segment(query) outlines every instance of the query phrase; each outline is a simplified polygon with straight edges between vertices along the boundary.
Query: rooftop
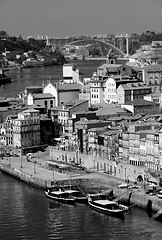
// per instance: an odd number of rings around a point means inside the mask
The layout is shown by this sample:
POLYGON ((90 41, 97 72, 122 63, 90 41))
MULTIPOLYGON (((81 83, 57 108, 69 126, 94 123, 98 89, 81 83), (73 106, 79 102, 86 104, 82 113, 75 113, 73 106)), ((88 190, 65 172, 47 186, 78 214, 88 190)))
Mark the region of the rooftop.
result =
POLYGON ((38 112, 40 111, 35 109, 31 108, 33 109, 29 109, 22 111, 25 113, 29 113, 38 112))
POLYGON ((36 99, 42 99, 53 98, 53 95, 50 93, 41 93, 37 94, 33 94, 33 98, 36 99))
POLYGON ((121 67, 123 65, 121 64, 110 64, 106 63, 102 65, 97 69, 110 68, 108 69, 112 68, 112 69, 121 67))
POLYGON ((28 86, 24 89, 43 89, 43 87, 41 86, 28 86))
POLYGON ((140 83, 138 82, 136 83, 131 83, 123 84, 119 86, 120 88, 120 86, 124 88, 122 89, 128 90, 133 88, 138 89, 136 88, 141 89, 146 89, 150 88, 151 89, 149 86, 145 86, 147 85, 141 82, 140 83))
POLYGON ((120 113, 125 113, 125 110, 123 108, 119 107, 113 107, 109 106, 111 107, 107 106, 109 107, 104 107, 99 109, 99 110, 96 111, 96 116, 100 116, 105 115, 103 116, 108 115, 112 115, 120 113))
POLYGON ((156 105, 156 103, 142 99, 135 99, 137 100, 130 101, 124 104, 123 105, 123 106, 126 105, 141 106, 145 106, 156 105))
POLYGON ((82 85, 78 83, 73 83, 75 84, 69 83, 63 83, 65 84, 61 84, 57 86, 58 91, 67 91, 78 90, 82 88, 82 85))
POLYGON ((154 70, 158 71, 156 70, 162 71, 162 64, 158 64, 156 65, 150 64, 152 65, 148 65, 143 68, 146 70, 153 70, 156 71, 154 70))

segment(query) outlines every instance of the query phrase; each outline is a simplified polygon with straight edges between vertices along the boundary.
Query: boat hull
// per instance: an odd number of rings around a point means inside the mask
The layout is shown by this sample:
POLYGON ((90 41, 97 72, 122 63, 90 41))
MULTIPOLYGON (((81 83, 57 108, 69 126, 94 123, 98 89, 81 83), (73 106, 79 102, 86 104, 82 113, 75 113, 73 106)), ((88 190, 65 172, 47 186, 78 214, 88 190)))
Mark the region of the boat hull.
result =
POLYGON ((3 84, 7 84, 12 82, 11 78, 6 76, 7 77, 0 77, 0 86, 5 85, 3 84))
POLYGON ((76 197, 75 199, 77 203, 89 204, 88 203, 88 197, 76 197))
POLYGON ((59 202, 72 205, 75 205, 76 201, 74 198, 63 198, 55 196, 52 195, 47 192, 45 192, 45 193, 47 197, 48 198, 53 200, 59 202))
POLYGON ((88 202, 88 203, 90 207, 98 212, 101 212, 107 215, 117 217, 124 217, 125 210, 120 209, 118 210, 111 210, 101 207, 99 207, 93 204, 93 202, 88 202))

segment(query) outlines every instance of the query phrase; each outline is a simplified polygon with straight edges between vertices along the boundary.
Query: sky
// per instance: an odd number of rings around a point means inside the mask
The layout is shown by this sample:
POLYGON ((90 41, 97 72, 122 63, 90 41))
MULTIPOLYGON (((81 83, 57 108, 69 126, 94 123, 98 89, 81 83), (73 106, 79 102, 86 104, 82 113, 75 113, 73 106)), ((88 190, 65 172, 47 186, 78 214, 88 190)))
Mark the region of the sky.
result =
POLYGON ((90 36, 100 34, 125 34, 136 33, 140 34, 149 30, 157 33, 162 31, 162 0, 0 0, 0 31, 6 31, 11 36, 17 36, 21 35, 24 37, 31 36, 36 37, 39 35, 55 37, 86 35, 90 36))

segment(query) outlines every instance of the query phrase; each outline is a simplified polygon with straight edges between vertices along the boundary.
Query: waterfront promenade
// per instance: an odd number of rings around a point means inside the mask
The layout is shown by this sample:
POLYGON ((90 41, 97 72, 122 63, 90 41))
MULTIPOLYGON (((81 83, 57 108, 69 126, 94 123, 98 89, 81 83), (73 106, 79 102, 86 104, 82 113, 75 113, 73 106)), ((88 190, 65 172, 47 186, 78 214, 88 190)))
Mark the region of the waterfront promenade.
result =
POLYGON ((120 179, 116 179, 112 177, 110 177, 106 174, 102 174, 94 172, 87 172, 83 170, 73 168, 62 171, 52 170, 49 169, 47 163, 50 159, 49 155, 48 150, 45 152, 39 152, 39 155, 35 154, 35 157, 31 158, 31 160, 27 162, 26 156, 18 157, 4 157, 0 159, 0 164, 5 167, 11 168, 17 172, 32 178, 39 179, 43 181, 51 182, 56 181, 62 181, 69 180, 69 178, 74 179, 98 179, 106 181, 106 182, 111 180, 112 178, 112 181, 118 183, 120 179))
POLYGON ((65 184, 69 183, 69 179, 87 192, 97 192, 101 190, 109 190, 113 189, 115 196, 120 198, 126 202, 127 202, 131 193, 130 205, 136 205, 142 208, 146 209, 147 204, 150 199, 152 203, 153 210, 158 211, 162 209, 162 200, 157 198, 157 196, 151 196, 147 194, 143 188, 130 190, 128 189, 120 189, 117 187, 119 182, 121 183, 125 182, 123 180, 113 177, 103 173, 95 172, 87 172, 84 170, 79 170, 74 168, 74 171, 72 170, 73 168, 62 171, 63 172, 50 170, 47 166, 47 163, 50 159, 48 150, 45 152, 40 152, 36 156, 30 160, 32 161, 27 161, 26 156, 18 157, 5 157, 0 159, 0 168, 3 172, 8 174, 30 185, 44 189, 47 187, 52 185, 56 183, 65 184))

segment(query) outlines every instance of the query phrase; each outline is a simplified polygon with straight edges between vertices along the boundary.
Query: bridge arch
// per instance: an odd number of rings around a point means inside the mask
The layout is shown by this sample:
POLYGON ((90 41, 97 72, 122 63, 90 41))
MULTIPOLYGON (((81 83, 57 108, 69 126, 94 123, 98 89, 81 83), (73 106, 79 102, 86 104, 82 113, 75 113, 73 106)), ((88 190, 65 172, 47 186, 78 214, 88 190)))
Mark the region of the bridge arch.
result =
POLYGON ((60 48, 62 49, 69 45, 71 45, 82 42, 87 41, 98 42, 104 44, 104 45, 109 47, 112 48, 112 49, 123 57, 126 57, 126 55, 123 51, 111 44, 98 39, 86 38, 87 39, 82 39, 73 41, 67 44, 66 44, 60 48))

